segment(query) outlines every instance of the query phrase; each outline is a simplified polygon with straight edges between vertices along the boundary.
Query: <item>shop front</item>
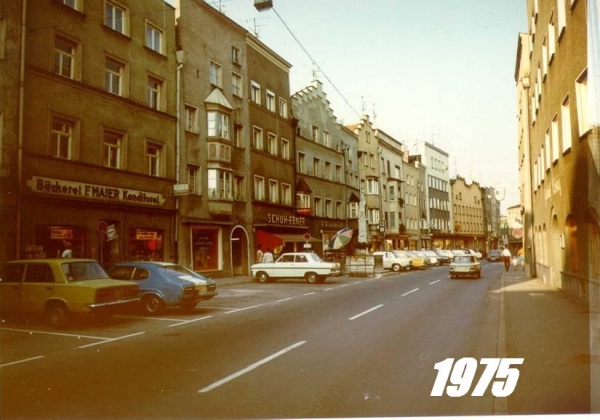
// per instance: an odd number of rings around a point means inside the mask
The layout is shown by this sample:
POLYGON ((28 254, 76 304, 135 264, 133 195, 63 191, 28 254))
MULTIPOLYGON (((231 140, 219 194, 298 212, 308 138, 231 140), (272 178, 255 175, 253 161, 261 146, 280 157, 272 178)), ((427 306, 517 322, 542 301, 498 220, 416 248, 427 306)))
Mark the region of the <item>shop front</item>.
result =
POLYGON ((308 221, 306 217, 293 215, 285 212, 271 212, 267 211, 263 212, 255 211, 254 236, 255 251, 260 244, 263 251, 267 249, 271 250, 275 257, 285 252, 299 252, 307 250, 315 251, 315 245, 321 245, 321 240, 313 236, 309 231, 308 221))
POLYGON ((160 261, 172 261, 172 234, 174 211, 169 201, 159 192, 126 189, 105 185, 93 184, 34 176, 27 181, 28 190, 23 199, 22 254, 23 258, 39 258, 60 257, 66 249, 70 248, 72 257, 92 258, 97 260, 105 267, 109 267, 118 262, 147 260, 160 261))

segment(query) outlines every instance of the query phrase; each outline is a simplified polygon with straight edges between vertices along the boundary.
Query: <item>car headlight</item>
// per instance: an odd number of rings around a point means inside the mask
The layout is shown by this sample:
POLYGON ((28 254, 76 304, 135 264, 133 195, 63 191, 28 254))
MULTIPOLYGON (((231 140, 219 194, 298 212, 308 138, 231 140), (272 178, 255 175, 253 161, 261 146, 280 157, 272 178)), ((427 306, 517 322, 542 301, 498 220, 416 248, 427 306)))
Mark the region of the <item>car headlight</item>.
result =
POLYGON ((191 286, 187 286, 183 288, 183 297, 184 299, 189 298, 193 298, 196 294, 197 293, 195 287, 191 286))

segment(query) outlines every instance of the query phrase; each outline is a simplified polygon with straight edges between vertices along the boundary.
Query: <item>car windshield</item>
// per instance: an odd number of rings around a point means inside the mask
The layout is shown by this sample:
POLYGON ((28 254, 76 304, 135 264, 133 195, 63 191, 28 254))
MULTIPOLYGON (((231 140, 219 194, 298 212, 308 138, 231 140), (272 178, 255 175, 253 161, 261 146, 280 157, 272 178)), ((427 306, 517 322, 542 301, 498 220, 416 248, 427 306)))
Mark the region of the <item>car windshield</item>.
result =
POLYGON ((320 262, 322 261, 320 257, 316 254, 313 253, 308 255, 309 259, 316 262, 320 262))
POLYGON ((66 262, 61 264, 61 269, 68 281, 81 281, 95 279, 108 279, 109 277, 102 267, 96 262, 90 261, 81 261, 77 262, 66 262))
POLYGON ((394 252, 398 257, 403 258, 407 258, 408 256, 408 254, 406 252, 402 251, 394 251, 394 252))

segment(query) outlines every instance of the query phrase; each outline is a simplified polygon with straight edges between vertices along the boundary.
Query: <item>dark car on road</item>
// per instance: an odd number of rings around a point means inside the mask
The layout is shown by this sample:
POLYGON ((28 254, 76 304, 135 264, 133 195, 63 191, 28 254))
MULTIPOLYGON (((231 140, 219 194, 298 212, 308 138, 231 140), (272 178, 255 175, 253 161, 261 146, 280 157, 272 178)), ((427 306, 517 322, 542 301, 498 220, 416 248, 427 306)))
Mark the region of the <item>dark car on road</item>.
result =
POLYGON ((216 284, 213 280, 208 279, 181 265, 172 263, 144 261, 145 262, 125 262, 117 264, 109 270, 108 274, 112 279, 135 281, 139 286, 139 294, 143 310, 148 314, 161 314, 167 306, 179 306, 185 311, 191 311, 200 301, 211 299, 218 294, 216 284))
POLYGON ((499 250, 490 250, 486 257, 487 261, 494 262, 499 262, 502 260, 501 251, 499 250))

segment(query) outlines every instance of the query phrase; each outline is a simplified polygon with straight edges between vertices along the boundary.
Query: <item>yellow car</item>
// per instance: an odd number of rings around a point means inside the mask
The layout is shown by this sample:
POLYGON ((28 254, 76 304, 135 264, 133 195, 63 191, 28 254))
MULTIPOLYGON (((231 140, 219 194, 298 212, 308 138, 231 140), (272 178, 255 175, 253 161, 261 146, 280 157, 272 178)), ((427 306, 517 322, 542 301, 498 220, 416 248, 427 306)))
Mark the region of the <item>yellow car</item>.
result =
POLYGON ((0 270, 0 310, 5 313, 35 313, 44 314, 52 327, 59 328, 67 326, 73 314, 100 313, 110 313, 111 308, 138 301, 138 285, 134 282, 114 280, 109 278, 97 261, 89 259, 61 258, 41 259, 17 260, 6 263, 0 270))
POLYGON ((410 259, 410 269, 412 270, 421 269, 425 269, 427 266, 425 258, 415 254, 414 252, 410 251, 394 251, 397 253, 410 259))

